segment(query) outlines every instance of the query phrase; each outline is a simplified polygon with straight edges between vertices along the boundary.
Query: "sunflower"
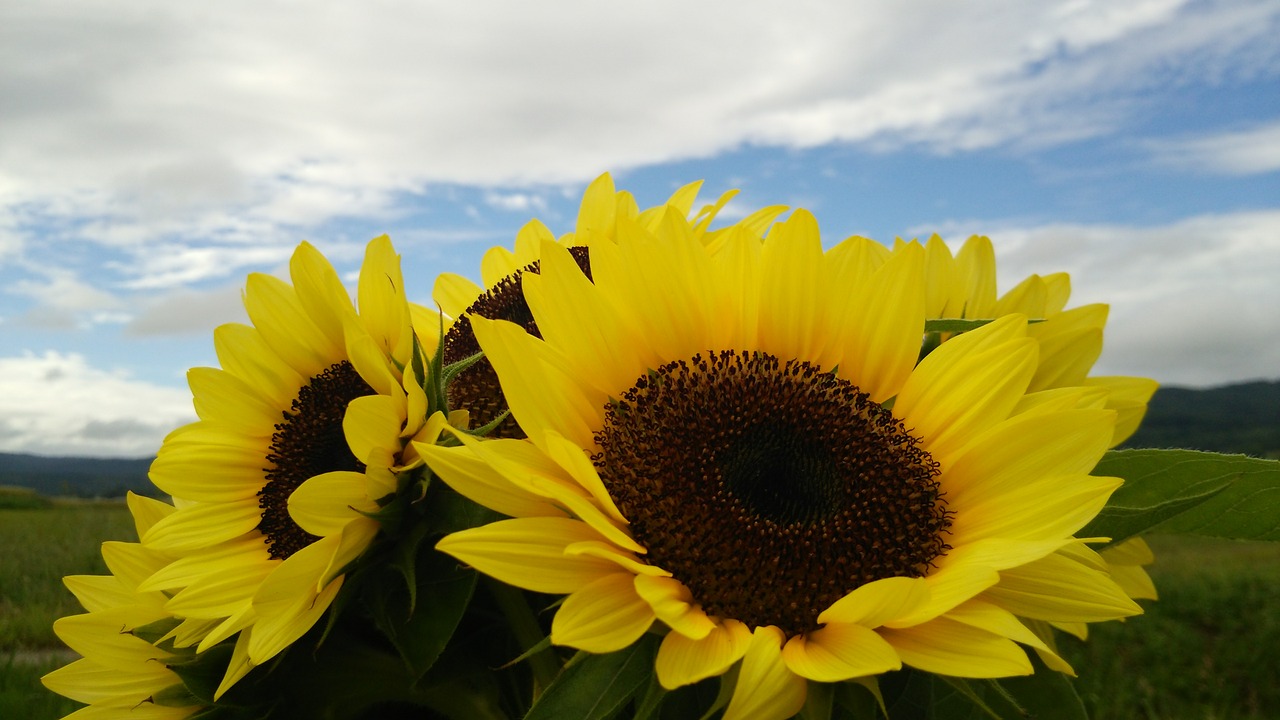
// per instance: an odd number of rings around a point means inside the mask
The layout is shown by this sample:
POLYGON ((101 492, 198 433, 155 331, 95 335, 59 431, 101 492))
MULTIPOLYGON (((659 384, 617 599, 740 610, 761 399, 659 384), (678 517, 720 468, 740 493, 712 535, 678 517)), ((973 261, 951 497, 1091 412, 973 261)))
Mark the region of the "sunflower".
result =
MULTIPOLYGON (((183 659, 180 653, 163 649, 149 639, 147 629, 160 624, 177 625, 177 620, 164 608, 167 599, 162 592, 138 590, 142 580, 169 560, 164 554, 134 542, 104 542, 101 552, 112 575, 102 576, 70 576, 63 580, 87 612, 57 620, 53 626, 58 637, 83 657, 42 677, 41 682, 51 691, 88 705, 68 718, 111 717, 142 717, 160 720, 182 720, 201 708, 199 702, 184 692, 182 680, 169 665, 183 659)), ((130 494, 127 501, 140 537, 155 523, 175 510, 162 502, 130 494)))
POLYGON ((358 282, 359 313, 332 267, 312 245, 301 243, 290 263, 292 284, 258 273, 248 278, 244 302, 253 325, 228 324, 217 328, 213 339, 222 368, 197 368, 188 373, 199 420, 168 435, 149 473, 154 484, 174 497, 178 510, 150 527, 142 537, 143 544, 177 558, 142 582, 142 590, 168 593, 165 611, 204 625, 196 647, 200 652, 240 632, 219 696, 253 667, 273 657, 312 627, 343 585, 345 567, 370 545, 380 525, 358 511, 375 509, 377 500, 396 490, 394 471, 414 458, 401 452, 411 438, 426 439, 426 395, 413 371, 416 353, 431 341, 414 335, 397 256, 385 235, 369 243, 358 282))
MULTIPOLYGON (((697 199, 701 181, 683 186, 662 204, 641 211, 630 192, 616 190, 611 176, 606 173, 593 180, 584 192, 574 231, 557 239, 543 223, 534 219, 518 231, 512 251, 500 246, 489 249, 480 263, 483 288, 466 278, 449 272, 439 275, 432 296, 446 317, 454 318, 443 339, 443 361, 445 366, 464 360, 480 351, 469 320, 474 316, 512 321, 537 337, 540 333, 523 294, 523 276, 538 273, 542 245, 549 242, 567 248, 582 272, 590 279, 588 248, 598 242, 614 242, 619 219, 651 230, 670 210, 687 219, 697 199)), ((473 424, 483 426, 498 419, 508 410, 496 375, 487 359, 480 360, 457 376, 449 390, 450 406, 469 410, 473 424)), ((737 191, 727 191, 714 204, 703 207, 692 219, 693 235, 709 245, 718 243, 722 233, 708 229, 710 224, 737 191)), ((760 233, 783 209, 773 206, 752 214, 738 225, 760 233)), ((524 438, 524 434, 512 416, 501 419, 493 433, 493 437, 524 438)))
POLYGON ((839 682, 909 666, 944 675, 990 679, 1033 672, 1023 645, 1052 652, 1018 617, 1086 623, 1141 613, 1116 583, 1094 565, 1072 566, 1046 594, 1031 582, 989 593, 1007 572, 1045 561, 1062 549, 1087 558, 1094 553, 1072 535, 1097 513, 1121 480, 1088 475, 1113 436, 1116 412, 1072 403, 1042 402, 1028 389, 1038 366, 1039 344, 1028 335, 1026 316, 1008 315, 946 343, 917 364, 925 319, 925 253, 917 246, 885 258, 862 238, 852 238, 824 253, 815 219, 802 210, 774 227, 763 244, 747 228, 731 227, 713 244, 692 242, 694 228, 676 211, 647 228, 619 217, 615 242, 590 246, 590 282, 566 248, 542 242, 540 274, 524 279, 524 293, 541 338, 508 321, 473 318, 473 329, 527 438, 478 441, 460 434, 461 447, 418 446, 429 467, 460 493, 511 517, 444 537, 437 548, 504 582, 538 592, 567 595, 552 620, 551 642, 597 653, 624 649, 652 628, 665 633, 654 665, 658 681, 669 690, 739 669, 726 718, 783 718, 800 710, 810 682, 839 682))

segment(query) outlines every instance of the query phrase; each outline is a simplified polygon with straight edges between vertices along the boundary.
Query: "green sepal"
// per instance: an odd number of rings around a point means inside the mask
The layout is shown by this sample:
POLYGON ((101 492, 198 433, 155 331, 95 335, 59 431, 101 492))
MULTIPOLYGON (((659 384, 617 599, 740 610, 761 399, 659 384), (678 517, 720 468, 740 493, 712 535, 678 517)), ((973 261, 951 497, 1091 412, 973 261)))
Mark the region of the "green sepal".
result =
POLYGON ((452 637, 470 602, 476 583, 476 572, 459 566, 455 559, 431 549, 425 549, 418 563, 414 592, 410 595, 402 588, 383 586, 380 593, 371 593, 368 599, 368 608, 378 628, 397 650, 411 678, 416 681, 430 670, 452 637), (422 598, 422 608, 410 605, 422 598))
MULTIPOLYGON (((924 333, 961 333, 977 329, 994 321, 995 318, 976 319, 956 318, 942 318, 938 319, 926 319, 924 333)), ((1032 324, 1045 321, 1041 318, 1029 318, 1027 323, 1032 324)))
POLYGON ((807 689, 805 703, 797 717, 800 720, 831 720, 833 716, 835 695, 835 685, 829 683, 809 682, 807 689))
POLYGON ((727 708, 736 690, 740 673, 741 663, 737 662, 732 665, 722 676, 710 678, 705 682, 718 683, 718 691, 711 706, 700 716, 699 720, 710 720, 718 715, 722 709, 727 708))
POLYGON ((654 671, 654 665, 659 639, 651 635, 646 635, 629 647, 616 652, 604 654, 588 654, 578 661, 569 664, 544 691, 526 715, 524 720, 556 720, 567 718, 578 720, 603 720, 611 717, 648 686, 654 671))
POLYGON ((443 367, 441 370, 441 384, 446 388, 457 376, 485 358, 485 353, 481 351, 443 367))
POLYGON ((224 677, 232 655, 234 642, 229 640, 218 644, 202 652, 177 659, 166 660, 166 666, 181 679, 187 691, 204 704, 213 704, 213 697, 224 677))
POLYGON ((461 431, 470 435, 478 437, 486 437, 511 415, 509 407, 488 423, 481 427, 469 430, 465 429, 461 431))
POLYGON ((1062 674, 1048 669, 1037 657, 1031 656, 1034 675, 994 680, 972 680, 934 675, 909 668, 882 676, 880 684, 887 702, 887 716, 893 720, 1023 720, 1031 717, 1040 720, 1087 720, 1087 713, 1069 678, 1062 674))
MULTIPOLYGON (((883 715, 887 717, 887 710, 876 676, 852 679, 848 681, 835 684, 835 703, 837 708, 843 712, 837 717, 844 718, 872 719, 883 715)), ((809 687, 811 691, 815 683, 810 683, 809 687)))
POLYGON ((153 645, 159 645, 173 629, 177 627, 181 622, 175 618, 166 618, 146 625, 135 627, 129 632, 134 636, 144 640, 153 645))
POLYGON ((652 720, 657 717, 668 691, 660 684, 655 673, 650 676, 647 687, 643 695, 638 696, 635 713, 632 720, 652 720))
POLYGON ((1126 482, 1112 496, 1107 505, 1091 523, 1076 534, 1080 537, 1111 537, 1113 543, 1144 532, 1191 534, 1236 539, 1280 541, 1280 461, 1180 449, 1162 450, 1110 450, 1093 471, 1093 475, 1122 477, 1126 482))

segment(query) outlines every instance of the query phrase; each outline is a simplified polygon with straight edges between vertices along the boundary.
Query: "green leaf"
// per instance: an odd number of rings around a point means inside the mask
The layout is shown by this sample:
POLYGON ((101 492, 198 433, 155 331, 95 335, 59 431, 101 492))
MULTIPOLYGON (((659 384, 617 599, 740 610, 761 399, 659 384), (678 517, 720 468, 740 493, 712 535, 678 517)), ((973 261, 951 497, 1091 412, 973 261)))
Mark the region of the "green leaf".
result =
MULTIPOLYGON (((1034 653, 1028 653, 1035 668, 1035 675, 1002 679, 995 684, 1024 710, 1025 714, 1013 717, 1030 717, 1039 720, 1087 720, 1088 714, 1069 677, 1061 673, 1049 670, 1034 653)), ((993 697, 992 704, 999 704, 993 697)))
POLYGON ((565 668, 544 692, 526 716, 526 720, 556 720, 566 718, 578 720, 602 720, 610 717, 647 686, 652 676, 658 641, 655 636, 646 635, 628 648, 613 653, 589 655, 565 668))
POLYGON ((378 627, 396 648, 412 678, 420 677, 431 668, 450 639, 466 611, 476 584, 476 572, 459 567, 455 559, 430 549, 424 549, 416 565, 415 592, 411 595, 397 582, 387 582, 369 597, 371 614, 378 627))
POLYGON ((809 682, 808 686, 805 703, 798 716, 799 720, 831 720, 834 706, 835 685, 828 683, 809 682))
POLYGON ((1086 712, 1068 677, 1048 669, 1033 655, 1034 675, 994 681, 982 681, 938 676, 909 669, 885 675, 881 683, 888 705, 888 717, 894 720, 1025 720, 1087 720, 1086 712))
MULTIPOLYGON (((974 330, 992 322, 994 318, 978 319, 946 318, 926 320, 924 333, 959 333, 974 330)), ((1043 319, 1033 318, 1027 321, 1033 323, 1043 322, 1043 319)))
POLYGON ((1120 450, 1107 453, 1094 471, 1094 475, 1110 475, 1125 478, 1125 484, 1117 491, 1097 518, 1077 534, 1081 536, 1109 536, 1116 542, 1141 532, 1177 533, 1250 540, 1280 540, 1280 461, 1187 450, 1120 450))

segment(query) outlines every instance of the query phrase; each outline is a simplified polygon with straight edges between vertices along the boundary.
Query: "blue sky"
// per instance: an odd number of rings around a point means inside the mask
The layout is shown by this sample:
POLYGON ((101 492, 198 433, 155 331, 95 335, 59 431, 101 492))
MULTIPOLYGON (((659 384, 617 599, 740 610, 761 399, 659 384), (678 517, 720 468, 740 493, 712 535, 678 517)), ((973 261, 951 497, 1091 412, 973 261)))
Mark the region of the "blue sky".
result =
POLYGON ((238 296, 247 272, 281 273, 296 242, 309 238, 352 280, 367 239, 388 232, 404 257, 411 299, 425 302, 439 271, 477 277, 479 256, 536 216, 558 232, 569 231, 584 183, 606 170, 648 206, 687 182, 705 178, 704 199, 739 187, 738 212, 777 203, 812 209, 831 243, 855 232, 882 240, 938 233, 956 245, 976 232, 996 243, 1002 290, 1029 273, 1072 272, 1074 304, 1108 301, 1112 309, 1100 373, 1150 375, 1167 384, 1201 386, 1280 377, 1280 51, 1280 6, 1273 2, 1044 2, 702 3, 417 3, 383 1, 349 6, 231 1, 203 7, 125 0, 113 3, 7 3, 0 7, 0 451, 141 457, 154 451, 167 430, 193 417, 183 375, 190 366, 215 364, 210 333, 217 324, 245 320, 238 296))

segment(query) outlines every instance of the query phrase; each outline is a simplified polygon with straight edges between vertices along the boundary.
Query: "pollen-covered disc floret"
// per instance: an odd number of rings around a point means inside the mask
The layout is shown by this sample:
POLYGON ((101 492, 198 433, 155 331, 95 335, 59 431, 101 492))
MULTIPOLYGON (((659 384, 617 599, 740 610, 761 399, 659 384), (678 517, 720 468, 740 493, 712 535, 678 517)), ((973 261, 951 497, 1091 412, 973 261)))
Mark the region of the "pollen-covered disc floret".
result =
POLYGON ((850 383, 803 361, 781 361, 767 354, 723 351, 668 363, 642 379, 608 410, 604 427, 595 436, 601 451, 592 458, 602 480, 651 562, 667 570, 688 587, 708 613, 757 626, 775 625, 791 636, 818 628, 817 616, 839 598, 863 584, 886 577, 922 577, 932 561, 946 549, 945 530, 949 522, 937 481, 938 467, 901 422, 850 383))

